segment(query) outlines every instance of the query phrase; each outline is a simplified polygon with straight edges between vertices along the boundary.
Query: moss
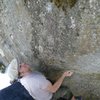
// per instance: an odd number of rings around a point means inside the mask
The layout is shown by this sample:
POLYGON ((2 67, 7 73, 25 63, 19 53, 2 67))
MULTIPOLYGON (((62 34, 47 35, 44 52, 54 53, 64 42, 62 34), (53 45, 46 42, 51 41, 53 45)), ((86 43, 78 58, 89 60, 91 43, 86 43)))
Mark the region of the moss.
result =
POLYGON ((71 8, 76 4, 77 0, 67 0, 68 2, 68 4, 70 7, 71 8))
POLYGON ((0 72, 4 72, 6 67, 1 61, 0 64, 0 72))
POLYGON ((27 3, 27 0, 24 0, 25 3, 27 3))
POLYGON ((93 94, 89 92, 88 94, 88 92, 84 95, 83 99, 84 97, 84 100, 99 100, 100 98, 93 94))
POLYGON ((66 10, 68 7, 71 8, 76 4, 77 0, 51 0, 51 2, 53 2, 58 8, 62 8, 62 10, 66 10))
POLYGON ((95 73, 94 75, 95 79, 100 80, 100 73, 95 73))
POLYGON ((88 77, 93 80, 93 79, 98 80, 100 80, 100 73, 94 73, 88 74, 88 73, 83 76, 88 77))

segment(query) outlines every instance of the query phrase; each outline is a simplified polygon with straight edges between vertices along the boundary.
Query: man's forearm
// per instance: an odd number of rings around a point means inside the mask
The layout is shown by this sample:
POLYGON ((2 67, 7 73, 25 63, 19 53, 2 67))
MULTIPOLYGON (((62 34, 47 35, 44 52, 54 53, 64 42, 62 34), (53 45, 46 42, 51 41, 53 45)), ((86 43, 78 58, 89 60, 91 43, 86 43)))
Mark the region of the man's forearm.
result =
POLYGON ((48 88, 50 92, 54 93, 58 90, 62 83, 65 77, 63 74, 54 84, 49 86, 48 88))
POLYGON ((58 90, 62 83, 65 77, 69 77, 74 73, 70 71, 65 71, 67 72, 64 72, 62 76, 52 85, 51 83, 47 88, 50 92, 54 93, 58 90))
POLYGON ((53 85, 54 92, 56 92, 58 90, 62 83, 65 77, 65 76, 62 75, 53 85))

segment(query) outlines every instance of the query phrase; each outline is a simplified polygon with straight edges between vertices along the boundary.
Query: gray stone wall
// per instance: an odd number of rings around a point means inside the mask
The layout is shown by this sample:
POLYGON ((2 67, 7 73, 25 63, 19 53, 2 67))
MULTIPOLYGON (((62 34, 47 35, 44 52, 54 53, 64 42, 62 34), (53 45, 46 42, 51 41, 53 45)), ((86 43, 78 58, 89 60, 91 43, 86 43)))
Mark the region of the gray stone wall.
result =
POLYGON ((75 95, 81 95, 83 96, 85 100, 99 100, 100 98, 100 42, 100 4, 99 0, 70 0, 72 1, 67 0, 67 2, 64 0, 23 0, 1 0, 0 3, 0 60, 4 62, 7 65, 13 58, 17 58, 19 62, 25 61, 29 63, 34 64, 35 68, 43 72, 47 77, 53 81, 54 81, 60 76, 62 72, 66 70, 70 70, 74 71, 74 75, 69 79, 67 77, 63 83, 63 85, 65 85, 69 86, 75 95))
POLYGON ((32 21, 30 16, 24 5, 24 1, 20 0, 11 0, 9 1, 5 0, 1 0, 0 3, 0 54, 1 54, 0 58, 2 62, 2 59, 5 64, 6 62, 6 65, 14 58, 16 57, 20 62, 20 60, 25 61, 27 61, 27 59, 30 61, 34 59, 33 54, 31 50, 31 45, 30 45, 32 33, 32 28, 31 23, 32 21))

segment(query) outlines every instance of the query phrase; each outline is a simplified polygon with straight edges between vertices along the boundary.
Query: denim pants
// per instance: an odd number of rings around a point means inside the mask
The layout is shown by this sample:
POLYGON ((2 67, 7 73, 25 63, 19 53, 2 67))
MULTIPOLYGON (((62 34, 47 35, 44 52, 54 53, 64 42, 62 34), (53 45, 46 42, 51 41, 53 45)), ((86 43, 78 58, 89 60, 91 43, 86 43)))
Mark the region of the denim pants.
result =
POLYGON ((8 86, 8 87, 1 90, 0 91, 0 100, 34 100, 32 97, 24 87, 25 86, 22 86, 20 82, 16 82, 14 83, 10 86, 8 86))

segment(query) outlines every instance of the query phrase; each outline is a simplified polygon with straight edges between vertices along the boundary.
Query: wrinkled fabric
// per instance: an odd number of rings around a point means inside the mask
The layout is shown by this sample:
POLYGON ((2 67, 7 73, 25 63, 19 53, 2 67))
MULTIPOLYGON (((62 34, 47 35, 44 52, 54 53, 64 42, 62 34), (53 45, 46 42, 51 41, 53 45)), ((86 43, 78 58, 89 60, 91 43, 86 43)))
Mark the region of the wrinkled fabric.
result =
POLYGON ((20 82, 16 82, 14 83, 10 86, 1 90, 0 91, 0 100, 34 100, 28 92, 24 87, 25 86, 22 86, 20 82))
POLYGON ((52 83, 48 80, 46 78, 42 73, 35 71, 37 72, 33 71, 35 72, 30 73, 27 75, 21 78, 20 81, 21 83, 29 93, 35 100, 51 100, 53 94, 49 91, 47 89, 48 85, 52 83))

